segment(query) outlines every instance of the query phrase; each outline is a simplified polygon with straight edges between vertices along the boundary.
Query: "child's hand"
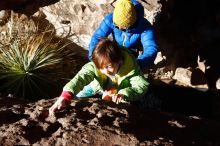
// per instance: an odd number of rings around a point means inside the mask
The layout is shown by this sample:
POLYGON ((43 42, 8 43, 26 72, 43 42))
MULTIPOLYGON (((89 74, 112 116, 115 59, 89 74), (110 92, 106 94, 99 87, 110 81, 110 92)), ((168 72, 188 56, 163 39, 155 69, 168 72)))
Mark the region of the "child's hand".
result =
POLYGON ((107 101, 111 101, 112 97, 110 95, 106 95, 102 97, 102 99, 107 101))
POLYGON ((111 101, 112 97, 111 93, 110 95, 108 91, 104 91, 102 97, 103 100, 111 101))
POLYGON ((102 99, 109 101, 111 101, 112 100, 112 96, 114 96, 116 92, 116 91, 113 87, 112 89, 106 90, 103 92, 102 99))
POLYGON ((123 98, 124 96, 120 94, 114 94, 116 95, 112 96, 112 101, 116 103, 117 104, 118 104, 124 101, 123 98))
POLYGON ((55 114, 54 113, 54 112, 63 108, 67 103, 67 102, 63 97, 59 97, 57 101, 50 107, 49 111, 49 115, 55 114))

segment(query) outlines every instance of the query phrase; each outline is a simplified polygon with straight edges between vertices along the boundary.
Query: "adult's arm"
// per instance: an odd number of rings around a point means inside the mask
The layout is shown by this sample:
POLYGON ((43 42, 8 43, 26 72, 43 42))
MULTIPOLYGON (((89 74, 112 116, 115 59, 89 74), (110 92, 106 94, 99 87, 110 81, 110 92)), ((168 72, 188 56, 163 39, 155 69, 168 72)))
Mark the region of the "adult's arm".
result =
POLYGON ((157 54, 158 48, 158 46, 157 46, 154 34, 153 29, 152 27, 148 27, 141 35, 141 41, 143 48, 143 54, 139 56, 138 55, 137 61, 138 63, 141 67, 142 68, 148 67, 153 64, 153 62, 155 59, 157 54))

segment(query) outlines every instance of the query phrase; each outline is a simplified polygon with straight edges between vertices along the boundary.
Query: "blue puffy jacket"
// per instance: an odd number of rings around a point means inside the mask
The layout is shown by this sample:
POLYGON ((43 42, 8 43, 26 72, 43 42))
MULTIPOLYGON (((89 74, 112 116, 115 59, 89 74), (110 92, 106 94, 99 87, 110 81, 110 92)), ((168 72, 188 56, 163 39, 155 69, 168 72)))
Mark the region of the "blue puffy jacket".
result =
POLYGON ((113 13, 111 13, 105 16, 105 17, 97 29, 94 33, 91 39, 89 46, 89 59, 91 60, 93 50, 98 42, 101 38, 109 36, 111 34, 117 43, 131 50, 135 50, 138 46, 143 45, 141 46, 143 49, 143 53, 137 57, 137 61, 141 68, 149 67, 153 62, 156 56, 158 48, 156 43, 152 26, 147 19, 144 18, 144 9, 142 5, 138 2, 134 0, 132 0, 132 1, 135 6, 135 7, 137 14, 137 22, 136 22, 134 27, 130 29, 125 29, 127 30, 123 31, 117 28, 116 27, 113 22, 113 13))

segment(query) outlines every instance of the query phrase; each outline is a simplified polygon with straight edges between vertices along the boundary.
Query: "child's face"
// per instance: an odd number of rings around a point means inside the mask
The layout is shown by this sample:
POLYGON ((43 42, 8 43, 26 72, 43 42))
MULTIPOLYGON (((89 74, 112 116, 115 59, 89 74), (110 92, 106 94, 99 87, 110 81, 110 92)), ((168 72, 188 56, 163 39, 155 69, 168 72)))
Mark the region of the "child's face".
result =
POLYGON ((101 73, 102 73, 108 76, 110 75, 110 76, 114 75, 117 71, 119 67, 119 64, 115 64, 109 63, 108 64, 104 66, 101 68, 100 69, 101 73))

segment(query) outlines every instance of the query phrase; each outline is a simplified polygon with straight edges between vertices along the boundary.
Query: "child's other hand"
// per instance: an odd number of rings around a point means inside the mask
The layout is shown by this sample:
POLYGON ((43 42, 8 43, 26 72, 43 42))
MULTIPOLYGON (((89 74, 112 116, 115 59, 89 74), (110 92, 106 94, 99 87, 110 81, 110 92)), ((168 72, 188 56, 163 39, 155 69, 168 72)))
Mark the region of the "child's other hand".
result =
POLYGON ((66 104, 67 102, 63 97, 59 97, 55 103, 50 107, 49 111, 49 115, 53 115, 55 111, 62 109, 66 104))
POLYGON ((112 96, 112 101, 116 103, 117 104, 118 104, 124 101, 123 98, 124 96, 120 94, 114 94, 116 95, 112 96))

